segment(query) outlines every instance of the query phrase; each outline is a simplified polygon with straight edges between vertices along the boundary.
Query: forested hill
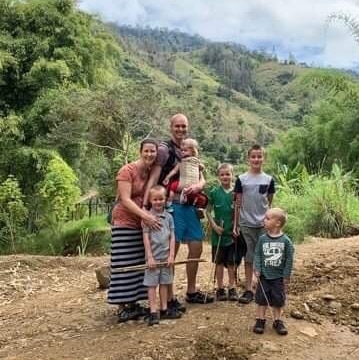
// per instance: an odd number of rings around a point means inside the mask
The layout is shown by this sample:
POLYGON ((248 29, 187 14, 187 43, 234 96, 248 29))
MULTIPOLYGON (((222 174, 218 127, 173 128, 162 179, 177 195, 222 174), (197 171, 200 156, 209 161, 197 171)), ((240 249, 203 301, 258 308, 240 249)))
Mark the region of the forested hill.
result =
MULTIPOLYGON (((300 83, 301 76, 309 71, 307 64, 296 64, 294 57, 280 63, 275 54, 249 50, 241 44, 212 42, 197 35, 193 36, 177 31, 160 28, 152 29, 111 24, 111 28, 119 34, 124 47, 132 56, 161 72, 161 76, 153 80, 161 86, 160 78, 170 79, 173 86, 167 93, 170 97, 175 93, 177 104, 181 104, 181 98, 186 97, 187 111, 191 111, 191 103, 196 110, 203 108, 203 112, 191 114, 194 119, 199 120, 204 127, 200 126, 195 128, 196 135, 205 137, 217 149, 223 144, 235 144, 242 148, 243 142, 257 141, 264 144, 271 143, 277 134, 302 120, 314 98, 314 94, 306 91, 300 83), (212 119, 216 119, 216 124, 211 124, 212 119), (225 137, 222 131, 218 131, 226 128, 225 137), (188 103, 188 95, 192 99, 188 103)), ((204 149, 209 150, 205 142, 204 149)))

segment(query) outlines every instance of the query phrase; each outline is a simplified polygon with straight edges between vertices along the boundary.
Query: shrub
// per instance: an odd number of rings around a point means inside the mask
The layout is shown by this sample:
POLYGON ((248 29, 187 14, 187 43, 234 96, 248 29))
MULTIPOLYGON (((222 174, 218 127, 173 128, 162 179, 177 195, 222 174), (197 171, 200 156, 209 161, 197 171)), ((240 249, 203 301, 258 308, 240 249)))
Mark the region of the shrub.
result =
POLYGON ((7 180, 0 184, 0 252, 6 252, 9 250, 16 252, 18 243, 21 239, 24 232, 23 226, 27 216, 27 210, 23 202, 23 197, 17 179, 10 175, 7 180))
POLYGON ((78 180, 74 172, 60 156, 55 156, 48 164, 44 178, 38 185, 41 202, 42 213, 44 214, 45 221, 58 223, 64 221, 66 218, 69 210, 73 209, 75 203, 78 199, 80 195, 80 190, 77 184, 78 180))
POLYGON ((334 164, 330 174, 325 174, 309 175, 303 166, 301 172, 291 173, 292 178, 288 178, 288 172, 283 175, 283 171, 277 176, 278 186, 278 193, 275 198, 275 205, 284 208, 288 213, 288 224, 286 230, 289 235, 297 242, 303 241, 305 235, 331 237, 336 238, 351 235, 359 223, 359 200, 356 195, 354 189, 354 181, 350 173, 344 174, 339 166, 334 164))
POLYGON ((54 232, 52 227, 41 230, 37 236, 29 241, 26 252, 53 255, 75 255, 96 254, 101 254, 108 253, 110 248, 111 236, 108 225, 104 216, 103 215, 70 222, 63 224, 59 231, 54 232))

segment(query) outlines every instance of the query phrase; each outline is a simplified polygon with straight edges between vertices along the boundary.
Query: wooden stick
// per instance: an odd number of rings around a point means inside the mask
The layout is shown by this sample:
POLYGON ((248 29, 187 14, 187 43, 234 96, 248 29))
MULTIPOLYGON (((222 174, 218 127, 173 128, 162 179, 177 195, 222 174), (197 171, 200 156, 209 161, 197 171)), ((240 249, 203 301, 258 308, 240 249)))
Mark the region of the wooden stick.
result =
MULTIPOLYGON (((137 271, 141 270, 145 270, 149 268, 147 264, 139 264, 141 265, 136 265, 132 266, 117 268, 112 269, 111 272, 115 273, 124 272, 137 271)), ((175 260, 174 265, 178 265, 185 264, 192 262, 206 262, 206 259, 193 258, 189 259, 180 261, 176 261, 175 260)), ((167 266, 167 261, 162 261, 164 262, 158 262, 155 264, 159 267, 167 266)))

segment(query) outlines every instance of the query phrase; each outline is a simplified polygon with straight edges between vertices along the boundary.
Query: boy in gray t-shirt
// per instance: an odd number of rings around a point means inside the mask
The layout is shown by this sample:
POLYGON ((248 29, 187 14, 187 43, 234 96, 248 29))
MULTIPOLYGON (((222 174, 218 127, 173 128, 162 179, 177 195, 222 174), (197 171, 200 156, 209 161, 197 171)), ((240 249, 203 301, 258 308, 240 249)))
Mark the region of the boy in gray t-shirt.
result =
POLYGON ((159 230, 153 230, 143 225, 143 237, 148 267, 145 271, 144 281, 144 285, 148 287, 148 297, 150 308, 150 313, 148 317, 148 325, 154 325, 159 323, 159 319, 157 311, 156 289, 159 284, 160 304, 160 317, 167 319, 175 319, 181 317, 181 313, 175 310, 167 309, 167 291, 168 285, 173 283, 173 269, 175 245, 174 222, 171 214, 165 211, 166 195, 166 189, 160 185, 156 185, 150 189, 149 196, 149 201, 151 205, 151 213, 160 219, 161 227, 159 230), (158 262, 167 263, 165 266, 161 265, 157 265, 158 262))
POLYGON ((258 145, 253 145, 248 151, 248 156, 249 170, 237 178, 234 191, 235 195, 235 203, 234 226, 233 231, 236 236, 240 232, 245 240, 247 247, 247 252, 245 258, 245 270, 246 290, 239 299, 240 303, 246 304, 252 301, 254 297, 253 288, 253 266, 254 250, 260 236, 264 233, 263 222, 266 211, 270 208, 275 190, 273 177, 261 171, 264 158, 264 151, 262 147, 258 145))

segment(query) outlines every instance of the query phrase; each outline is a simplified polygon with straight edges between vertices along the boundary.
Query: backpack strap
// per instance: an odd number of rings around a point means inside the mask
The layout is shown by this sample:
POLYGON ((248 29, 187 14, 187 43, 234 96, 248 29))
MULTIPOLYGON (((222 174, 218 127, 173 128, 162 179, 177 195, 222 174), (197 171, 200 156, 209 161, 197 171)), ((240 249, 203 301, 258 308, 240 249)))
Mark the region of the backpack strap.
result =
POLYGON ((171 140, 167 140, 169 141, 162 141, 159 146, 164 146, 168 149, 169 155, 169 156, 164 166, 162 167, 161 172, 158 183, 161 184, 169 172, 173 169, 176 164, 176 163, 180 161, 180 157, 178 155, 176 151, 177 145, 171 140))

